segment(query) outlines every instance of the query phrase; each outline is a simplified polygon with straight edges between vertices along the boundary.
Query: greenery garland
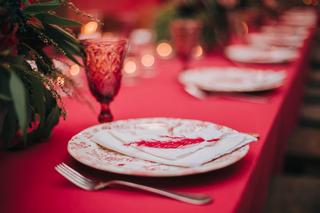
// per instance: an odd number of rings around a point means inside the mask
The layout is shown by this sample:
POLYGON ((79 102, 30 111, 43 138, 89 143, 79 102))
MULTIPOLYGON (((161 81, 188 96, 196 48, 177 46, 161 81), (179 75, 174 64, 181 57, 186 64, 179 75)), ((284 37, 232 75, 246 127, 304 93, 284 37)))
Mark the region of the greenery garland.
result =
POLYGON ((74 62, 80 65, 80 63, 75 56, 82 58, 84 57, 84 52, 82 47, 77 39, 64 28, 67 27, 78 27, 81 23, 56 15, 55 10, 62 6, 75 6, 66 0, 54 0, 42 2, 38 2, 25 0, 0 0, 0 113, 0 140, 6 148, 24 147, 31 142, 36 142, 49 137, 53 127, 58 123, 60 115, 65 115, 60 97, 57 91, 63 89, 63 85, 58 83, 57 79, 62 78, 68 80, 59 69, 55 68, 53 62, 48 53, 48 49, 61 53, 74 62), (31 66, 32 62, 35 66, 31 66))

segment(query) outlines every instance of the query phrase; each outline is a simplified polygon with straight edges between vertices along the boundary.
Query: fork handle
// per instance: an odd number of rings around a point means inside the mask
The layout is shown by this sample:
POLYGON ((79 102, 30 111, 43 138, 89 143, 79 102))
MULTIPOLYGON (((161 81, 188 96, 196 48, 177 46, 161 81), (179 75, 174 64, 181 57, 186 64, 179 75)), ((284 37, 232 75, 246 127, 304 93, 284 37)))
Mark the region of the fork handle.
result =
POLYGON ((203 194, 184 193, 180 192, 173 192, 156 188, 151 187, 143 185, 130 182, 117 180, 107 182, 98 184, 101 186, 120 185, 125 186, 150 192, 156 194, 157 194, 177 200, 190 204, 201 205, 207 204, 212 202, 212 198, 210 196, 203 194))

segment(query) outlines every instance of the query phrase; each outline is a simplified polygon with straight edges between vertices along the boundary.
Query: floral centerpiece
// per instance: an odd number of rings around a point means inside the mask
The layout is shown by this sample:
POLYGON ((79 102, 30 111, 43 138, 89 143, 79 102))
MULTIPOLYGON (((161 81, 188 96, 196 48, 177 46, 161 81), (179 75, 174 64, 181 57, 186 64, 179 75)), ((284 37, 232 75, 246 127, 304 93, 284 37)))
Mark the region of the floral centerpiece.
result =
POLYGON ((223 44, 228 38, 228 21, 226 12, 226 8, 215 0, 180 0, 178 1, 173 1, 167 4, 159 13, 155 21, 154 27, 156 34, 157 40, 169 40, 170 36, 169 25, 172 20, 177 19, 185 18, 190 19, 195 19, 199 20, 202 24, 202 33, 201 40, 206 50, 210 50, 217 44, 223 44))
POLYGON ((79 42, 66 27, 78 27, 80 23, 67 19, 56 14, 55 10, 62 6, 71 9, 75 12, 81 14, 72 2, 65 0, 38 1, 24 0, 0 0, 0 113, 0 140, 2 143, 2 147, 10 148, 23 147, 30 143, 39 141, 48 138, 53 128, 58 122, 60 116, 65 115, 62 102, 58 90, 64 90, 65 84, 61 84, 61 79, 67 84, 72 85, 72 81, 67 78, 61 71, 55 67, 51 56, 52 52, 57 52, 65 56, 74 62, 80 65, 79 59, 84 57, 83 49, 79 42))

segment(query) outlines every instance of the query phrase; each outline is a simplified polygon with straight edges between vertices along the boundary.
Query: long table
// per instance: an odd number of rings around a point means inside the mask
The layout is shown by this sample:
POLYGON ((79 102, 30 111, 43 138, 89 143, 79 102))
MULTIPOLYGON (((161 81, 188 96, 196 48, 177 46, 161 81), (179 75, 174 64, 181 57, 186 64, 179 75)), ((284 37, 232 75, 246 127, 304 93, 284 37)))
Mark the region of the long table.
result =
MULTIPOLYGON (((37 144, 27 149, 19 151, 1 151, 0 156, 1 179, 0 184, 0 212, 7 212, 173 212, 177 213, 182 212, 259 212, 265 200, 271 175, 280 169, 286 143, 289 135, 296 125, 302 94, 304 78, 307 70, 308 56, 313 34, 313 29, 310 36, 305 42, 299 53, 299 58, 292 63, 279 65, 256 65, 251 67, 287 71, 287 77, 283 86, 271 93, 270 103, 262 104, 223 99, 209 98, 202 100, 198 100, 185 93, 182 86, 178 83, 177 78, 181 64, 174 59, 158 62, 156 68, 158 75, 154 78, 140 80, 135 86, 122 86, 119 94, 111 105, 115 120, 132 118, 155 117, 167 117, 196 119, 208 121, 228 126, 243 132, 255 132, 260 134, 259 141, 251 144, 249 153, 240 161, 226 168, 204 174, 171 178, 150 178, 123 176, 95 170, 85 166, 72 159, 67 152, 67 144, 69 139, 78 132, 97 123, 97 115, 99 107, 86 89, 84 94, 93 105, 95 111, 83 103, 65 97, 65 106, 68 112, 67 120, 60 120, 59 125, 55 128, 49 141, 37 144), (155 195, 128 189, 109 189, 93 192, 82 190, 70 183, 54 170, 54 166, 62 161, 66 162, 87 175, 107 179, 123 179, 178 191, 210 194, 214 199, 214 203, 204 206, 194 206, 155 195)), ((198 61, 192 63, 192 67, 211 66, 234 66, 219 53, 214 53, 198 61)))

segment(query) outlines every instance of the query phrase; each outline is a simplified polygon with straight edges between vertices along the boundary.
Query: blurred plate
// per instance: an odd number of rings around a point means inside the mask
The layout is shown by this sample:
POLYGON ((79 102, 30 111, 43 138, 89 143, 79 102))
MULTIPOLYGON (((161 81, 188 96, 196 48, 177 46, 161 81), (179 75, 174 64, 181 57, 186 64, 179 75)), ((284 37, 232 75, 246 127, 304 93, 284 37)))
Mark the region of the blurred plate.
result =
POLYGON ((226 57, 234 61, 245 63, 271 64, 284 63, 292 61, 296 59, 298 55, 296 50, 288 48, 273 47, 271 48, 261 48, 253 46, 247 45, 233 45, 226 47, 225 52, 226 57))
POLYGON ((300 37, 302 39, 304 39, 308 37, 309 33, 307 28, 303 27, 296 27, 284 25, 266 25, 261 27, 261 32, 264 33, 278 36, 287 35, 292 35, 300 37))
POLYGON ((282 85, 286 75, 285 72, 281 71, 262 70, 242 68, 232 67, 211 67, 209 68, 203 68, 188 70, 180 74, 179 79, 180 82, 185 85, 195 85, 200 88, 207 91, 218 92, 254 92, 271 90, 277 88, 282 85))
POLYGON ((247 37, 248 43, 249 43, 255 46, 267 47, 270 46, 291 47, 295 48, 302 47, 303 45, 304 37, 303 37, 296 35, 291 34, 287 34, 281 33, 283 34, 269 33, 249 33, 247 37))

